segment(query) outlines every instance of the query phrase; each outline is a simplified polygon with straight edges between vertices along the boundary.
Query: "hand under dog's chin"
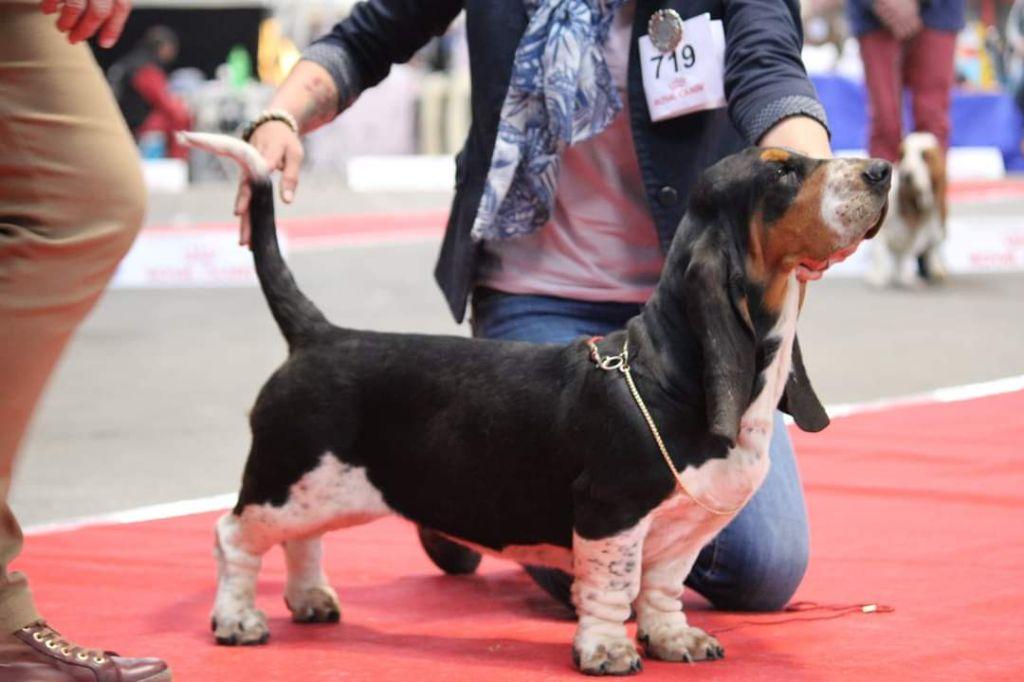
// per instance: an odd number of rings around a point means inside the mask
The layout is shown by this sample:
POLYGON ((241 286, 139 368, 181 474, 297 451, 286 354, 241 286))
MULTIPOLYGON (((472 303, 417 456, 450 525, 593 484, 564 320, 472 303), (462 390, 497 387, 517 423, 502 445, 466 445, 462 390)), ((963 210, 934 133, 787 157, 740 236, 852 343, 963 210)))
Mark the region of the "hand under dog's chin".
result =
POLYGON ((824 260, 816 260, 812 258, 803 258, 798 261, 795 269, 795 273, 798 281, 802 282, 815 281, 821 279, 824 274, 831 266, 844 261, 855 252, 863 240, 859 238, 855 243, 850 246, 837 250, 824 260))

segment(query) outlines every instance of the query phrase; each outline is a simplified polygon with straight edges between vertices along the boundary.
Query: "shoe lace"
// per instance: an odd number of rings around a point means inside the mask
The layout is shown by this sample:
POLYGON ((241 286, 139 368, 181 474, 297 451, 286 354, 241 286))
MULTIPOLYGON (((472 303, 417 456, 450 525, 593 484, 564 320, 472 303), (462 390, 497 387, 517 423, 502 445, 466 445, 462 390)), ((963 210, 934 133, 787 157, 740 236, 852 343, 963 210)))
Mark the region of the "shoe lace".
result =
POLYGON ((95 664, 103 664, 109 656, 108 652, 96 649, 91 649, 77 644, 63 637, 58 631, 42 622, 37 622, 21 629, 31 635, 34 640, 42 644, 48 649, 70 660, 76 660, 81 663, 86 662, 91 659, 95 664))

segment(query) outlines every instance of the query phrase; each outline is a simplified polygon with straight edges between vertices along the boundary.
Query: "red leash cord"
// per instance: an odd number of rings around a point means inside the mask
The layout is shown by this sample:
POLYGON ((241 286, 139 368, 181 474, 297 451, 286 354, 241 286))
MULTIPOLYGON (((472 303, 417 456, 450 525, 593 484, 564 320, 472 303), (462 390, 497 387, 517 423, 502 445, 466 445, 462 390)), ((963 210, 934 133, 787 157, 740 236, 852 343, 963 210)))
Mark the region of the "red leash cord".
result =
POLYGON ((820 604, 809 601, 800 601, 788 605, 782 611, 789 613, 825 612, 818 615, 788 617, 760 620, 750 620, 740 621, 730 626, 713 630, 709 633, 716 636, 722 633, 750 626, 768 626, 795 622, 827 620, 842 618, 853 614, 890 613, 895 611, 894 607, 882 604, 872 603, 841 605, 820 604))

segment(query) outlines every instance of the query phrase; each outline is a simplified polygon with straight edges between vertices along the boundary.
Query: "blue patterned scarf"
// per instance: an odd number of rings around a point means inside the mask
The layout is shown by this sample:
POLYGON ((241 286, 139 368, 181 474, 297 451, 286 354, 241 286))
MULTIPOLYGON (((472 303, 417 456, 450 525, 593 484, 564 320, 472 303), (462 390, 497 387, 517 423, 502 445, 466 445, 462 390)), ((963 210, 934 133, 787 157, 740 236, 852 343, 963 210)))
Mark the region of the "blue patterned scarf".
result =
POLYGON ((474 239, 504 239, 534 232, 548 222, 552 212, 562 154, 567 146, 591 138, 605 129, 623 107, 602 52, 615 12, 628 0, 525 0, 529 23, 516 52, 509 89, 504 102, 495 147, 472 233, 474 239))

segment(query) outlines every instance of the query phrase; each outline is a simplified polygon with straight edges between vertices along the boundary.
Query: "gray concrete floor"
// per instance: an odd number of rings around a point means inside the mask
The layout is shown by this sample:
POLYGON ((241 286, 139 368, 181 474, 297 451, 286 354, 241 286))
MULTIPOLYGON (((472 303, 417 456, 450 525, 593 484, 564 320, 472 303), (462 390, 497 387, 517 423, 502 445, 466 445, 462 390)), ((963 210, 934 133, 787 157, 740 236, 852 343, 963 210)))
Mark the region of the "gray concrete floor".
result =
MULTIPOLYGON (((78 333, 51 383, 21 457, 12 497, 16 514, 27 525, 236 490, 248 445, 246 412, 262 382, 284 357, 285 348, 257 288, 189 290, 117 290, 109 292, 78 333)), ((801 342, 812 379, 826 403, 850 402, 911 393, 946 386, 1024 374, 1024 274, 958 277, 946 287, 916 291, 871 291, 858 281, 827 278, 811 287, 801 323, 801 342)), ((295 254, 290 261, 303 288, 338 324, 362 328, 439 333, 466 333, 452 322, 431 276, 437 244, 416 244, 337 249, 295 254)), ((227 186, 197 190, 176 199, 155 198, 150 223, 226 219, 227 186)), ((445 197, 362 196, 346 197, 347 210, 411 209, 444 205, 445 197)), ((299 205, 285 213, 323 214, 339 197, 309 183, 299 205)), ((1019 211, 1019 204, 959 206, 955 210, 980 219, 995 212, 1019 211)))

